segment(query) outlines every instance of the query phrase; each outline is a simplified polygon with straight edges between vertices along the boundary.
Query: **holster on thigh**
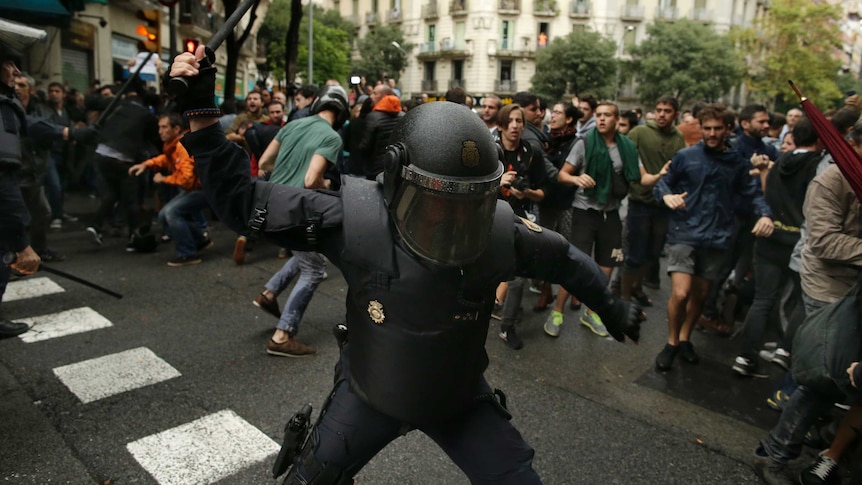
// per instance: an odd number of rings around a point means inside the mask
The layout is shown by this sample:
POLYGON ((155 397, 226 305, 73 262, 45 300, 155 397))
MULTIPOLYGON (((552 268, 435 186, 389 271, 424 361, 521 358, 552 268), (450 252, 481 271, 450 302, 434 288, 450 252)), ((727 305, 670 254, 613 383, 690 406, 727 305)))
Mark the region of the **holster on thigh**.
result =
POLYGON ((344 476, 343 470, 329 463, 323 463, 316 459, 314 455, 318 443, 317 434, 313 431, 312 433, 313 439, 307 440, 305 445, 296 463, 289 471, 282 485, 350 485, 354 484, 352 476, 344 476))

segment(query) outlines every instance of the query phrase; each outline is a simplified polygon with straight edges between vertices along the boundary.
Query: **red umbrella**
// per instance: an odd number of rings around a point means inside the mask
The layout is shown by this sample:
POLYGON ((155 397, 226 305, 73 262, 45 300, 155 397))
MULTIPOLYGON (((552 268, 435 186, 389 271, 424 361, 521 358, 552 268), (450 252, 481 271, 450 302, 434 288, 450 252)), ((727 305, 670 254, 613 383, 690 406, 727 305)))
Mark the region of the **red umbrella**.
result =
POLYGON ((811 102, 801 92, 792 81, 788 81, 791 87, 800 99, 801 107, 817 132, 821 141, 833 158, 840 170, 851 186, 856 194, 858 199, 862 202, 862 159, 848 142, 811 102))

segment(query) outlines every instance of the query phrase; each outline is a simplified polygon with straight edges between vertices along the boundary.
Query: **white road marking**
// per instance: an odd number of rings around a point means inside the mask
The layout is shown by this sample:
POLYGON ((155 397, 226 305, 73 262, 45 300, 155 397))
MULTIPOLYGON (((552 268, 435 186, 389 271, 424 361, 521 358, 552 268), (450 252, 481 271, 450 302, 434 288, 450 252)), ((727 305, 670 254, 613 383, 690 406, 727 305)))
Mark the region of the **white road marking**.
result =
POLYGON ((61 293, 65 291, 62 287, 47 277, 38 277, 36 278, 28 278, 17 281, 9 282, 2 300, 4 302, 8 302, 26 299, 58 293, 61 293))
POLYGON ((154 384, 181 376, 179 372, 147 348, 142 347, 56 368, 52 371, 84 404, 124 392, 154 384))
POLYGON ((29 324, 32 328, 18 337, 26 343, 31 343, 74 334, 81 333, 113 326, 110 321, 90 307, 81 307, 56 313, 33 317, 15 319, 15 320, 29 324))
POLYGON ((160 485, 205 485, 221 480, 278 452, 280 446, 262 432, 230 410, 224 410, 183 425, 149 436, 128 444, 127 449, 145 470, 151 474, 160 485))

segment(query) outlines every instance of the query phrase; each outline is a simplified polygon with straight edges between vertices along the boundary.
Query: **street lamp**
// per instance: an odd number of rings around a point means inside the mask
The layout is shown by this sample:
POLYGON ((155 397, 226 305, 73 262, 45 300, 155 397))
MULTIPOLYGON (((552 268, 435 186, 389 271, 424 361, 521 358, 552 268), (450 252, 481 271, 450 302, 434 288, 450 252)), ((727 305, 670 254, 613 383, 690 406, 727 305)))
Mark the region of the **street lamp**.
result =
POLYGON ((402 97, 404 96, 405 92, 409 86, 409 79, 410 75, 409 66, 409 55, 401 46, 397 41, 392 41, 390 44, 404 54, 406 59, 408 63, 408 67, 405 70, 405 83, 401 86, 405 89, 402 90, 402 97))

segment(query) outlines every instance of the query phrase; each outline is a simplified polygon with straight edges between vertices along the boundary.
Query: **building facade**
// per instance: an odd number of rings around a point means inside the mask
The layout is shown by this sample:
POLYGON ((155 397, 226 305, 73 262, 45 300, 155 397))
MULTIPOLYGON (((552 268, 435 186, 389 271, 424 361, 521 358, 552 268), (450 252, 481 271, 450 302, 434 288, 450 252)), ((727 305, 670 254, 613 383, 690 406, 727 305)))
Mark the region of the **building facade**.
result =
MULTIPOLYGON (((325 6, 339 11, 343 17, 354 21, 360 37, 381 24, 398 24, 407 41, 416 46, 408 54, 409 64, 398 80, 404 96, 415 96, 425 92, 432 97, 445 93, 450 87, 459 86, 474 95, 496 94, 504 98, 531 88, 530 80, 535 72, 535 53, 556 37, 566 35, 576 29, 589 29, 613 39, 619 47, 617 57, 625 59, 627 48, 645 39, 647 26, 656 21, 673 21, 685 18, 711 25, 719 32, 725 32, 733 26, 748 26, 769 0, 325 0, 325 6)), ((621 98, 634 96, 633 86, 629 84, 621 91, 621 98)))

